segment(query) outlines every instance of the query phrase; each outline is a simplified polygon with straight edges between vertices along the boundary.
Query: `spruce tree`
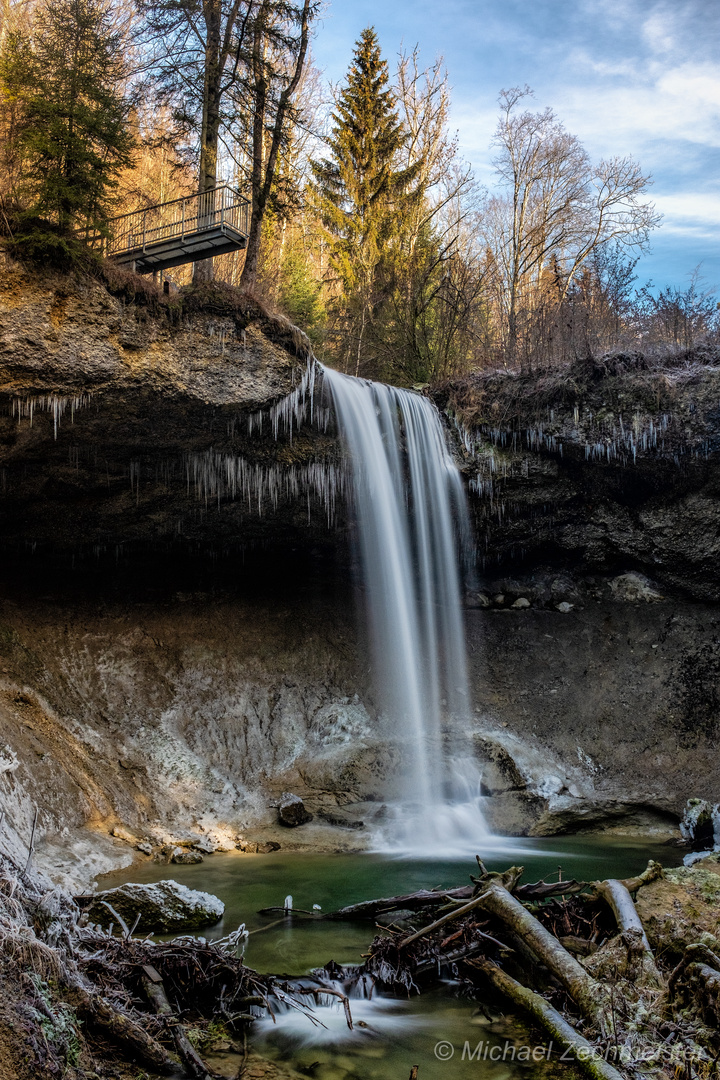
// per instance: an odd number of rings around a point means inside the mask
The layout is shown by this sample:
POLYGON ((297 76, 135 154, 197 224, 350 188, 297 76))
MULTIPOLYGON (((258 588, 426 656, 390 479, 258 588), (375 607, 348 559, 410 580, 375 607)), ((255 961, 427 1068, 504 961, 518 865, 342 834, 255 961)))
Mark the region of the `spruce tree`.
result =
POLYGON ((20 117, 16 137, 23 164, 23 175, 17 194, 26 215, 43 218, 64 230, 83 226, 101 230, 107 221, 118 171, 131 161, 133 142, 128 126, 129 105, 122 91, 124 68, 120 36, 113 29, 109 10, 103 0, 46 0, 36 9, 29 41, 18 32, 8 35, 0 69, 4 93, 18 104, 20 117))
POLYGON ((331 267, 342 288, 340 303, 346 315, 345 340, 345 364, 357 373, 367 366, 364 355, 374 321, 383 298, 383 255, 402 228, 403 212, 413 195, 412 188, 420 167, 397 168, 399 155, 407 137, 398 116, 395 97, 389 83, 387 62, 383 59, 375 30, 367 27, 356 44, 353 61, 333 115, 332 131, 328 142, 332 157, 313 164, 314 187, 329 246, 331 267))

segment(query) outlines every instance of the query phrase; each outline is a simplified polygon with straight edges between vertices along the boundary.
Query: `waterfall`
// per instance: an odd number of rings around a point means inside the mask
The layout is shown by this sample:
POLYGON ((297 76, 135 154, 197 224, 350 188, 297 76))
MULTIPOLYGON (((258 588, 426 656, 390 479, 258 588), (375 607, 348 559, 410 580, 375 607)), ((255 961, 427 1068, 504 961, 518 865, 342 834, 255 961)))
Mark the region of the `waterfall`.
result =
POLYGON ((462 481, 446 446, 442 424, 434 404, 417 393, 359 379, 324 368, 323 379, 331 394, 339 430, 349 455, 359 554, 373 658, 376 690, 382 715, 401 748, 402 763, 395 817, 384 843, 415 855, 472 854, 487 846, 488 832, 480 808, 480 778, 473 756, 469 730, 472 711, 467 672, 459 551, 471 536, 462 481))

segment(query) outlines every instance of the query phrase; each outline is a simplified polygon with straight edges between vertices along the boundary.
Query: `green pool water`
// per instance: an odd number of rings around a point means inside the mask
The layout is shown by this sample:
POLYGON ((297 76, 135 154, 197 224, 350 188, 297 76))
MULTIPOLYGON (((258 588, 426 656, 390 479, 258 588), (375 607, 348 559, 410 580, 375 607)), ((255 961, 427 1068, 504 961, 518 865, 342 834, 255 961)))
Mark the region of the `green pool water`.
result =
MULTIPOLYGON (((337 1005, 319 1009, 317 1026, 299 1014, 283 1014, 255 1025, 252 1049, 320 1080, 406 1080, 412 1064, 420 1065, 419 1080, 464 1080, 481 1075, 489 1080, 503 1080, 530 1074, 547 1078, 560 1072, 570 1080, 575 1067, 543 1056, 544 1037, 530 1034, 520 1019, 506 1013, 502 1001, 489 999, 482 1003, 458 996, 457 986, 449 984, 422 996, 401 1000, 374 995, 371 1001, 355 999, 351 1004, 356 1026, 351 1034, 337 1005)), ((357 964, 376 931, 371 922, 344 923, 324 922, 258 914, 260 908, 283 906, 286 895, 292 895, 294 907, 310 910, 318 903, 324 912, 366 899, 428 888, 466 884, 476 869, 474 860, 403 859, 371 854, 286 854, 281 851, 270 855, 214 854, 196 866, 171 866, 149 863, 99 880, 103 889, 124 881, 151 882, 171 877, 189 887, 214 893, 226 903, 223 922, 200 933, 209 938, 220 937, 244 923, 250 933, 244 957, 258 971, 301 975, 332 960, 340 964, 357 964)), ((561 866, 563 878, 591 879, 629 876, 642 870, 650 857, 669 865, 678 860, 672 848, 642 839, 587 837, 508 841, 507 851, 491 853, 485 860, 488 868, 499 870, 516 863, 526 867, 524 880, 556 879, 561 866)))

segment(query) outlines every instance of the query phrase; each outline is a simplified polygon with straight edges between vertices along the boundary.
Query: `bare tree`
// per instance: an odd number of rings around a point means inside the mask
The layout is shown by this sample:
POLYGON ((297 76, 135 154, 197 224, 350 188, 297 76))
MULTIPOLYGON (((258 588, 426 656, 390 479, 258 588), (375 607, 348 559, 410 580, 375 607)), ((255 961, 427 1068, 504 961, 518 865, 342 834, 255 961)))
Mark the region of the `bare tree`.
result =
MULTIPOLYGON (((241 147, 240 156, 232 162, 237 172, 245 172, 253 200, 251 227, 246 260, 250 277, 256 264, 262 219, 277 165, 278 151, 288 121, 292 119, 292 102, 307 55, 310 25, 317 9, 313 0, 297 3, 283 0, 138 0, 144 26, 145 66, 161 96, 173 105, 176 121, 196 139, 199 153, 198 186, 201 193, 217 187, 221 153, 232 159, 233 147, 241 147)), ((195 264, 194 281, 204 281, 212 279, 212 259, 195 264)))
POLYGON ((527 87, 501 91, 501 114, 494 142, 499 152, 494 162, 505 191, 487 201, 486 230, 499 267, 507 354, 512 361, 517 357, 520 316, 532 309, 533 296, 539 295, 541 281, 552 259, 561 270, 563 283, 557 294, 558 303, 564 301, 570 287, 590 255, 608 241, 642 250, 651 231, 659 222, 659 217, 645 197, 650 180, 631 158, 616 158, 593 165, 578 139, 566 131, 550 108, 540 112, 518 111, 518 105, 533 92, 527 87))
POLYGON ((700 277, 700 267, 696 267, 690 276, 690 281, 686 289, 669 286, 654 293, 650 282, 637 293, 636 304, 639 328, 646 342, 668 344, 677 348, 692 349, 700 343, 716 343, 720 326, 720 304, 715 290, 707 287, 700 277))
POLYGON ((250 175, 252 210, 247 250, 240 284, 248 285, 256 280, 263 221, 277 177, 279 155, 282 147, 288 140, 288 124, 297 119, 295 96, 301 81, 308 54, 310 27, 318 9, 318 3, 304 0, 301 7, 285 3, 280 5, 274 0, 262 0, 253 25, 247 84, 250 101, 252 145, 250 175))

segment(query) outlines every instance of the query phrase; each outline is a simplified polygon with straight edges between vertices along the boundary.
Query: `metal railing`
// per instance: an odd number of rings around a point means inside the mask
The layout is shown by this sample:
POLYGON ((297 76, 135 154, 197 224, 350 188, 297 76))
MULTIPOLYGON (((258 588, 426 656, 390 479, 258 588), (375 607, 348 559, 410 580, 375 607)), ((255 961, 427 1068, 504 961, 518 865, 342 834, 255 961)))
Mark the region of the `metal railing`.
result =
POLYGON ((209 191, 159 204, 111 219, 108 223, 110 235, 106 243, 105 254, 111 256, 137 250, 144 250, 149 246, 165 240, 182 239, 190 235, 213 229, 230 229, 247 237, 249 231, 250 202, 229 185, 223 185, 209 191))

